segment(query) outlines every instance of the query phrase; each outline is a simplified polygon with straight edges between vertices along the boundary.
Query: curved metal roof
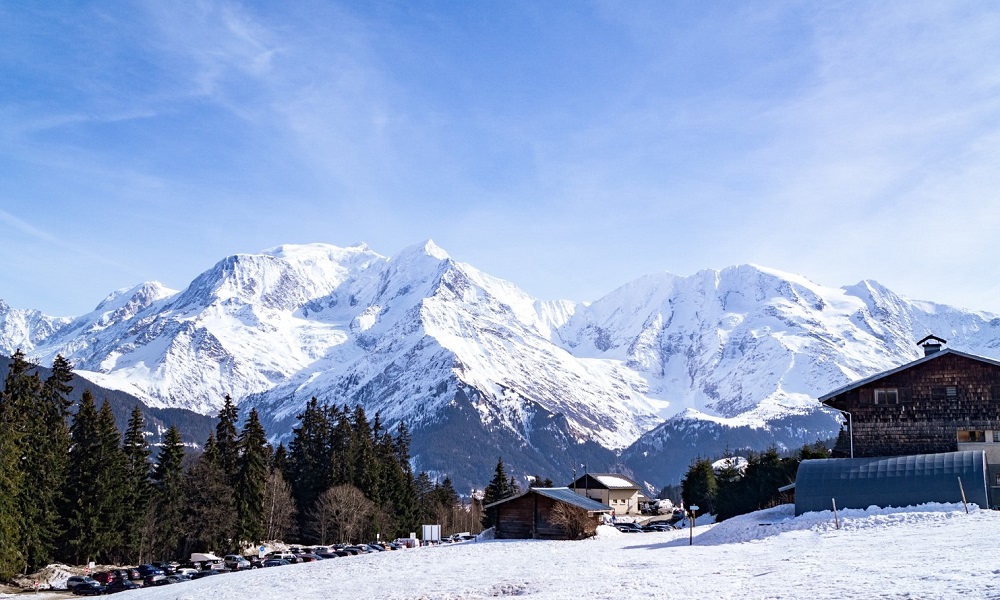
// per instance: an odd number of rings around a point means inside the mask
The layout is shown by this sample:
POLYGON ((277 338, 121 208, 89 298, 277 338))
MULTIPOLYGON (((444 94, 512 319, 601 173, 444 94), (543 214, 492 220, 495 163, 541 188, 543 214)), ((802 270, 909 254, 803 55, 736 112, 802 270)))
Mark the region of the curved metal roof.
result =
POLYGON ((893 507, 912 506, 930 502, 953 503, 962 501, 962 487, 968 502, 976 504, 983 508, 989 507, 986 476, 986 460, 984 451, 961 451, 946 453, 872 458, 804 460, 800 463, 795 484, 796 515, 811 511, 831 510, 834 499, 838 508, 866 508, 870 506, 893 507))

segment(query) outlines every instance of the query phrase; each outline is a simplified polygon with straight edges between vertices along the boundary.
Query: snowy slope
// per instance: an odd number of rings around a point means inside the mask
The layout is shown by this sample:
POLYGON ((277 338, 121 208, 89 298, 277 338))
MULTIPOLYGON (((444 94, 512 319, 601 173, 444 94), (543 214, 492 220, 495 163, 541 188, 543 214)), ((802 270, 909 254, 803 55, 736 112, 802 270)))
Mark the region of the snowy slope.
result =
POLYGON ((291 245, 225 258, 178 292, 152 282, 111 294, 90 313, 74 319, 58 319, 0 304, 0 353, 20 348, 45 365, 59 352, 70 358, 81 373, 102 385, 134 394, 153 406, 186 408, 213 415, 228 393, 245 407, 259 406, 271 434, 287 435, 306 401, 315 396, 325 402, 361 404, 390 424, 402 418, 414 429, 419 464, 445 470, 458 458, 471 473, 502 455, 521 470, 564 477, 576 463, 613 463, 612 451, 623 451, 621 461, 639 475, 659 484, 673 478, 692 455, 732 446, 796 445, 835 433, 836 417, 820 409, 814 398, 847 382, 916 358, 915 340, 931 332, 948 339, 952 347, 989 356, 1000 356, 1000 318, 906 299, 869 280, 846 288, 822 287, 802 277, 748 264, 682 277, 661 273, 640 278, 589 304, 535 300, 513 285, 451 259, 442 249, 427 241, 385 258, 365 246, 291 245))

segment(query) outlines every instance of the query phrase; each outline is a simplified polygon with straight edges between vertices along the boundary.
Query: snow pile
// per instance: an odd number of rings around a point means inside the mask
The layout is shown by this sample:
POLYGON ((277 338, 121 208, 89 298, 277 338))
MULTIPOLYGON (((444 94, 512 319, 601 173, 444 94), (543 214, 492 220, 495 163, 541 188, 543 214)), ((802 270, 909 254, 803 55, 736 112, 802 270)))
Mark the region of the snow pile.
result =
MULTIPOLYGON (((848 509, 838 511, 836 521, 832 511, 812 512, 794 517, 794 505, 788 504, 735 517, 713 526, 697 537, 699 545, 731 544, 763 539, 787 532, 807 530, 817 532, 837 531, 837 520, 839 520, 839 529, 845 531, 858 531, 897 526, 909 523, 929 524, 943 522, 965 515, 963 504, 949 504, 929 503, 918 506, 899 508, 881 508, 873 506, 866 509, 848 509)), ((978 507, 971 505, 970 512, 978 511, 978 507)))

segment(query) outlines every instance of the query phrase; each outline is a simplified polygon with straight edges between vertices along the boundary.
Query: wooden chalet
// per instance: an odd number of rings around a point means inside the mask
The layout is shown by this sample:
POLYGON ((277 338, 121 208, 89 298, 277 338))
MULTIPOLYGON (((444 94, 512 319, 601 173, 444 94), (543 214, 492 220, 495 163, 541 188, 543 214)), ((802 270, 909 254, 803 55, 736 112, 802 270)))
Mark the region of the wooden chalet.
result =
POLYGON ((594 535, 603 515, 612 512, 611 507, 577 494, 568 488, 531 488, 517 496, 511 497, 486 506, 485 510, 493 512, 495 527, 495 538, 500 539, 569 539, 573 537, 567 529, 559 524, 554 512, 559 504, 586 514, 586 522, 583 527, 582 538, 594 535))
POLYGON ((988 465, 988 479, 993 497, 1000 500, 1000 362, 942 347, 946 340, 931 335, 919 341, 926 354, 918 360, 855 382, 820 397, 821 402, 844 413, 851 450, 846 453, 858 458, 942 453, 973 450, 985 452, 988 465))

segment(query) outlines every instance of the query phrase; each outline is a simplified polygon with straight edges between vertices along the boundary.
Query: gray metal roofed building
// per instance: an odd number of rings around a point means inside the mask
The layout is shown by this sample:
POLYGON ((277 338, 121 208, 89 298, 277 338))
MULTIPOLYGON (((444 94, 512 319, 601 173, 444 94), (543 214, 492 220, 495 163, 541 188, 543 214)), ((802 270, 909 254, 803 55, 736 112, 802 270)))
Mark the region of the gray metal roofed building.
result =
POLYGON ((983 508, 989 508, 986 457, 983 451, 961 451, 944 453, 872 458, 838 459, 819 459, 802 461, 798 469, 795 485, 795 514, 800 515, 806 512, 831 510, 834 498, 837 508, 900 507, 918 505, 931 502, 954 503, 962 501, 962 487, 967 501, 983 508))
POLYGON ((571 539, 576 536, 562 523, 557 513, 566 511, 557 508, 561 505, 586 515, 581 524, 583 537, 593 535, 600 520, 600 515, 612 512, 611 507, 573 492, 570 488, 531 488, 519 495, 504 499, 486 506, 484 510, 493 511, 495 526, 495 537, 499 539, 571 539))

